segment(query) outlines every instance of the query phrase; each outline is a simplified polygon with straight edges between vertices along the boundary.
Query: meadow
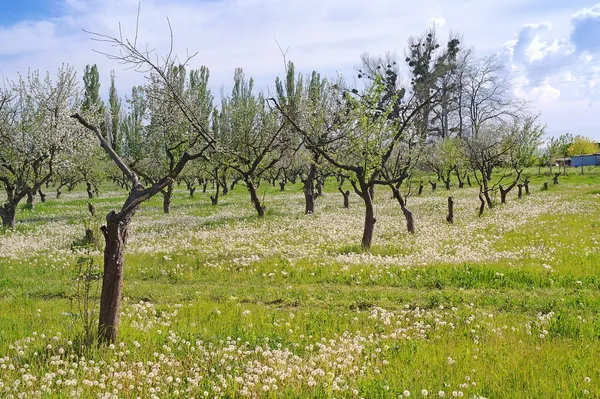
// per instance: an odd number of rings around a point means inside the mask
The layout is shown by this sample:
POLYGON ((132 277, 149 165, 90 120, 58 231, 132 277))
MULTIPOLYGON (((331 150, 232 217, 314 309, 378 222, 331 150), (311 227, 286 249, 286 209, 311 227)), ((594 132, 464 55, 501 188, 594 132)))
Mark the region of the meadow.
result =
MULTIPOLYGON (((299 398, 396 398, 400 397, 529 398, 600 398, 600 168, 588 168, 583 176, 573 169, 554 186, 549 176, 529 170, 531 195, 516 199, 516 187, 507 202, 477 217, 477 188, 429 191, 409 198, 408 207, 415 214, 416 234, 407 234, 400 207, 382 187, 375 193, 377 220, 371 253, 360 250, 364 211, 360 198, 352 194, 349 209, 344 209, 334 181, 329 181, 313 215, 305 215, 301 185, 288 185, 283 193, 263 181, 259 190, 267 208, 267 217, 258 220, 242 184, 211 207, 208 191, 190 198, 183 185, 176 190, 170 215, 163 215, 160 195, 143 205, 132 224, 126 258, 124 296, 118 344, 107 347, 82 346, 81 312, 77 300, 77 270, 86 259, 93 268, 101 268, 102 250, 73 250, 72 244, 83 237, 88 217, 86 192, 80 188, 56 200, 49 189, 47 203, 37 203, 35 210, 19 209, 17 228, 0 233, 0 397, 163 398, 299 398), (455 200, 455 224, 450 226, 445 219, 448 194, 455 200), (541 191, 542 182, 550 182, 549 190, 541 191)), ((126 193, 107 183, 92 202, 101 218, 124 201, 126 193)), ((90 304, 97 305, 98 291, 92 283, 90 304)))

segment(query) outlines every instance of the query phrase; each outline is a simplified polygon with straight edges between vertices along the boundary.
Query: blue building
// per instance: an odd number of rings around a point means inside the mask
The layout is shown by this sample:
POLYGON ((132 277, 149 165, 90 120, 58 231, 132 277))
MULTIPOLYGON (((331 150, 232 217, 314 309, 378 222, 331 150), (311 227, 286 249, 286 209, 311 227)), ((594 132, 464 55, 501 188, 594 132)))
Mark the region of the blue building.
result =
POLYGON ((572 156, 571 159, 571 167, 592 166, 600 166, 600 152, 595 154, 586 155, 572 156))

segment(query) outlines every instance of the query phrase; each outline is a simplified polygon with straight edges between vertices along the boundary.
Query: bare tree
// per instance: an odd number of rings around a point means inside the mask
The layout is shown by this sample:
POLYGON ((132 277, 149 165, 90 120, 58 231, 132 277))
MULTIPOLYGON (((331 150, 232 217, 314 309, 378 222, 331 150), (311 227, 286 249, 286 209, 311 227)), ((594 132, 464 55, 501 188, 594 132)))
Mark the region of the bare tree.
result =
MULTIPOLYGON (((116 53, 103 53, 109 58, 142 72, 153 72, 162 91, 177 107, 189 124, 191 134, 185 145, 187 149, 181 152, 172 169, 151 186, 145 187, 139 177, 112 148, 105 138, 107 134, 94 125, 89 123, 78 113, 72 115, 82 126, 93 132, 102 147, 110 158, 118 167, 131 184, 129 195, 119 211, 111 211, 106 217, 106 224, 101 228, 105 239, 104 260, 104 271, 100 305, 99 336, 99 343, 114 342, 117 338, 123 281, 124 255, 127 242, 129 225, 140 205, 173 183, 189 161, 203 157, 206 150, 214 146, 214 141, 204 123, 205 118, 188 99, 182 96, 170 75, 173 65, 177 60, 170 50, 167 56, 155 58, 151 50, 138 48, 137 37, 132 41, 119 37, 113 37, 101 34, 91 33, 95 39, 116 49, 116 53)), ((191 57, 175 64, 185 66, 191 57)))

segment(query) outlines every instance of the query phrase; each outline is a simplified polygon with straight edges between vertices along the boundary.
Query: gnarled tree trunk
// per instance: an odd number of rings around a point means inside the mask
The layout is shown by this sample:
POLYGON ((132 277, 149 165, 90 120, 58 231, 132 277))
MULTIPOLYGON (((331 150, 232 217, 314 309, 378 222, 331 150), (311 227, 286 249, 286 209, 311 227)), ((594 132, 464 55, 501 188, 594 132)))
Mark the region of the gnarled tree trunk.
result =
POLYGON ((106 218, 107 224, 101 228, 105 238, 104 261, 104 269, 100 305, 98 333, 99 344, 111 343, 117 341, 119 321, 123 282, 123 272, 125 248, 128 236, 128 227, 135 210, 123 218, 119 219, 113 210, 106 218))
POLYGON ((90 199, 94 197, 94 194, 91 183, 87 182, 86 183, 86 189, 88 196, 89 200, 90 199))
POLYGON ((478 215, 480 218, 483 214, 485 207, 486 203, 481 193, 480 193, 478 197, 480 201, 480 205, 478 213, 478 215))
POLYGON ((374 213, 374 207, 372 199, 368 187, 364 186, 362 191, 363 195, 362 197, 365 204, 365 215, 363 236, 361 241, 362 249, 369 250, 371 246, 375 223, 376 223, 376 219, 374 213))
POLYGON ((8 228, 12 229, 15 225, 16 215, 16 204, 10 203, 4 203, 0 208, 0 216, 2 220, 2 224, 4 228, 8 228))
POLYGON ((167 190, 162 192, 163 196, 163 211, 165 214, 169 214, 170 212, 171 205, 173 192, 173 185, 172 183, 167 186, 167 190))
POLYGON ((338 187, 338 189, 343 196, 343 204, 345 209, 349 209, 349 201, 350 191, 348 190, 345 191, 341 188, 343 187, 338 187))
POLYGON ((411 211, 406 208, 406 201, 402 196, 398 188, 390 184, 390 188, 392 189, 393 197, 397 200, 401 207, 404 216, 406 220, 407 227, 407 231, 412 234, 415 232, 414 215, 411 211))
POLYGON ((247 186, 249 193, 250 193, 251 201, 257 212, 259 218, 260 218, 264 217, 265 213, 265 208, 260 202, 260 200, 257 194, 256 189, 253 182, 252 181, 249 177, 245 177, 244 180, 247 186))
POLYGON ((33 210, 34 208, 34 199, 35 191, 29 190, 27 192, 27 197, 26 204, 29 209, 33 210))
POLYGON ((314 181, 316 174, 316 166, 314 163, 310 166, 308 175, 306 179, 302 180, 303 186, 303 191, 305 198, 305 214, 310 214, 314 213, 314 181))
POLYGON ((448 198, 448 214, 446 218, 446 220, 449 224, 453 224, 454 220, 454 216, 453 207, 454 204, 453 199, 450 195, 448 198))

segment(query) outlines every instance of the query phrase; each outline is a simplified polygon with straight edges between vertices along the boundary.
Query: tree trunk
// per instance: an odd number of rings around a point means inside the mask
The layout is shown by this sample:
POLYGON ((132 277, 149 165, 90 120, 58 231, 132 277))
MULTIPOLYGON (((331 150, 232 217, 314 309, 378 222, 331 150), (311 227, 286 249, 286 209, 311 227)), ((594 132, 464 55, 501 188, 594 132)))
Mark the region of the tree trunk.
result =
POLYGON ((365 215, 364 228, 363 235, 361 243, 363 249, 368 251, 371 246, 374 228, 376 221, 374 214, 374 208, 372 198, 370 194, 370 187, 368 187, 366 183, 361 182, 361 187, 363 194, 362 198, 363 198, 365 205, 365 215))
POLYGON ((457 178, 459 185, 459 189, 462 189, 464 186, 464 182, 463 177, 462 179, 458 170, 458 168, 457 168, 455 169, 457 178))
POLYGON ((323 195, 323 187, 324 181, 321 179, 317 178, 317 183, 316 188, 317 192, 317 196, 320 197, 323 195))
POLYGON ((91 183, 87 182, 86 183, 86 189, 88 196, 89 200, 90 199, 94 197, 94 193, 93 192, 91 183))
POLYGON ((506 204, 506 196, 510 190, 509 189, 505 190, 504 189, 502 185, 499 186, 499 187, 501 199, 501 204, 506 204))
POLYGON ((212 205, 215 206, 218 204, 219 194, 220 189, 220 185, 218 183, 216 186, 216 191, 214 196, 210 196, 211 202, 212 205))
POLYGON ((194 194, 196 190, 196 188, 192 186, 189 186, 188 188, 190 196, 191 197, 193 198, 194 196, 194 194))
POLYGON ((173 185, 172 183, 167 186, 167 190, 166 192, 162 192, 163 196, 163 211, 165 214, 169 214, 170 212, 171 205, 173 192, 173 185))
POLYGON ((424 186, 422 182, 421 182, 419 186, 418 192, 418 196, 421 196, 424 186))
POLYGON ((484 192, 484 196, 486 201, 489 208, 490 209, 494 208, 493 207, 493 203, 488 190, 485 190, 484 192))
POLYGON ((437 185, 437 183, 435 182, 431 182, 430 180, 429 184, 430 183, 432 191, 430 192, 435 193, 437 185))
POLYGON ((43 193, 41 189, 40 190, 39 188, 38 193, 40 197, 40 201, 41 203, 45 203, 46 199, 46 194, 43 193))
POLYGON ((398 188, 390 184, 391 190, 392 188, 393 197, 398 201, 400 205, 407 224, 407 231, 413 235, 415 231, 414 216, 412 212, 406 208, 406 203, 400 192, 398 188))
POLYGON ((29 209, 33 210, 34 208, 34 197, 35 193, 34 191, 28 190, 27 193, 27 197, 26 204, 29 209))
POLYGON ((127 230, 130 218, 120 221, 116 219, 114 211, 107 216, 107 225, 102 228, 106 245, 104 251, 104 268, 102 288, 100 302, 100 310, 98 332, 98 336, 99 344, 113 343, 117 340, 123 281, 124 251, 127 240, 127 230))
POLYGON ((341 187, 338 187, 338 189, 343 196, 343 204, 345 209, 348 209, 349 207, 349 201, 350 191, 348 190, 344 191, 341 187))
POLYGON ((245 176, 244 180, 247 186, 249 193, 250 193, 251 201, 255 208, 257 212, 259 218, 260 218, 264 217, 265 213, 265 208, 260 202, 260 200, 257 194, 254 184, 250 178, 245 176))
POLYGON ((448 198, 448 214, 446 219, 448 223, 453 224, 454 219, 453 206, 454 204, 453 199, 450 195, 448 198))
POLYGON ((544 191, 548 190, 548 183, 546 182, 544 182, 542 189, 542 191, 544 191))
POLYGON ((314 181, 316 173, 316 166, 313 162, 310 167, 308 175, 306 179, 301 181, 304 185, 303 190, 305 198, 305 214, 310 214, 314 213, 314 181))
POLYGON ((209 181, 205 180, 203 182, 203 193, 206 193, 207 189, 208 182, 209 181))
POLYGON ((61 187, 57 188, 56 193, 56 199, 59 199, 62 193, 60 189, 60 188, 61 187))
POLYGON ((521 199, 522 197, 523 186, 524 186, 523 184, 519 184, 517 185, 518 189, 518 199, 521 199))
POLYGON ((480 217, 482 216, 485 208, 486 203, 485 202, 483 197, 481 193, 479 195, 480 205, 478 215, 480 217))
POLYGON ((560 173, 555 173, 553 179, 553 184, 555 185, 559 184, 558 179, 558 177, 562 174, 560 173))
POLYGON ((280 189, 281 192, 285 191, 285 184, 286 186, 285 180, 281 180, 279 183, 280 189))
POLYGON ((414 216, 413 213, 404 206, 401 207, 401 208, 407 224, 407 231, 412 234, 416 233, 415 232, 414 216))
POLYGON ((527 177, 523 182, 523 187, 524 185, 526 195, 530 195, 529 186, 529 180, 527 177))
POLYGON ((239 181, 239 178, 234 178, 230 186, 230 190, 233 191, 235 186, 239 181))
POLYGON ((5 228, 9 228, 11 229, 15 227, 16 213, 16 204, 9 203, 5 203, 4 205, 0 207, 0 216, 2 220, 2 226, 5 228))
POLYGON ((466 176, 467 180, 467 184, 470 186, 468 187, 472 187, 472 182, 471 184, 470 176, 468 175, 466 176))

